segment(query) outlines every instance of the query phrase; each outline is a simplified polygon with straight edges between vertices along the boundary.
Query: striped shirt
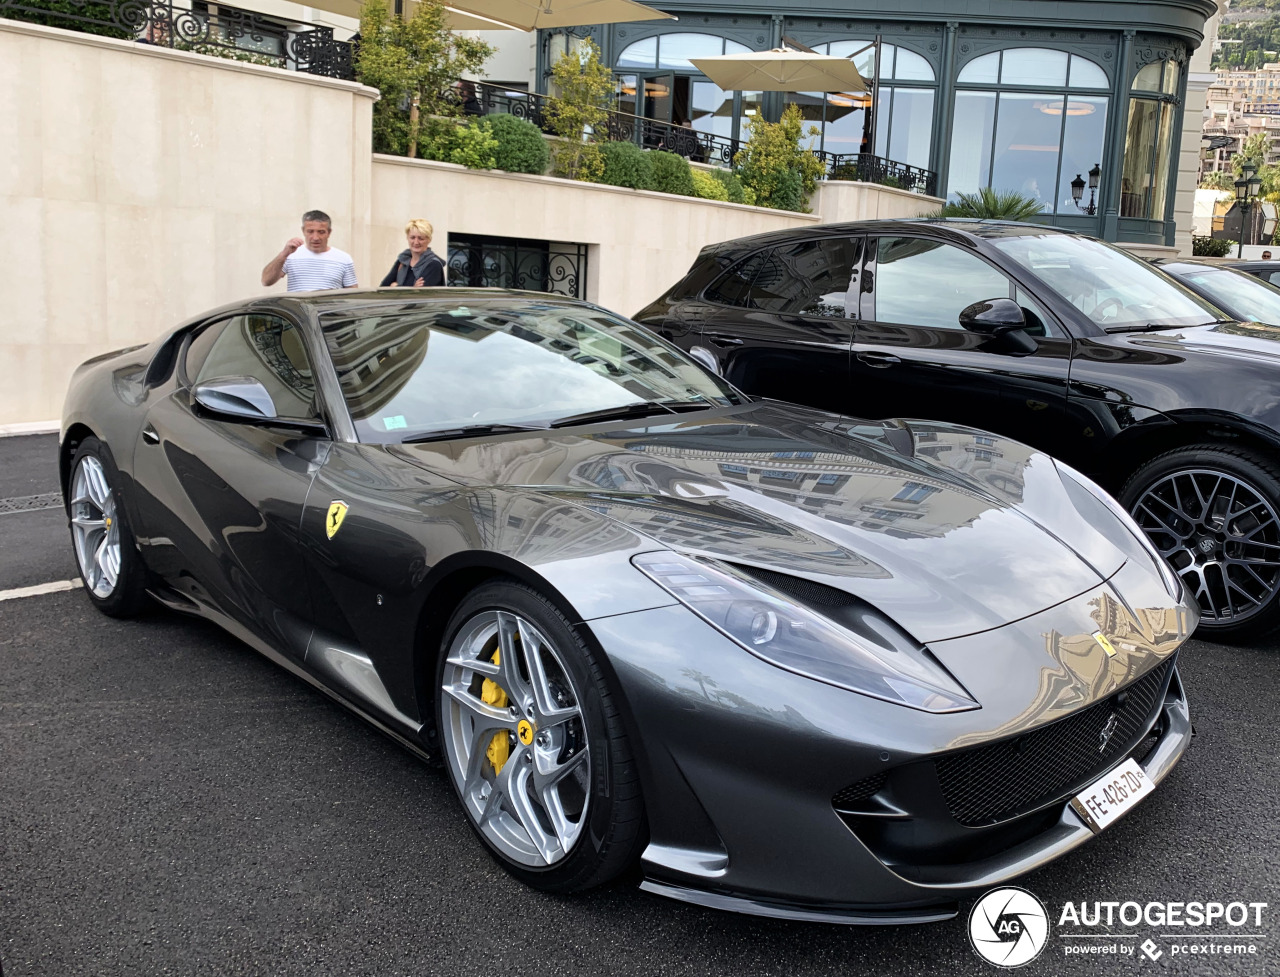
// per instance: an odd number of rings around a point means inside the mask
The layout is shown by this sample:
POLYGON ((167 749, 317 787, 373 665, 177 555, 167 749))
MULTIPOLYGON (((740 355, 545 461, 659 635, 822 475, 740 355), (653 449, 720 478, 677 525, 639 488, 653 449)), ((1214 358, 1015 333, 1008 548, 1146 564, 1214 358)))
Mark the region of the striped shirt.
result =
POLYGON ((287 257, 284 263, 284 271, 287 277, 287 291, 292 292, 334 289, 355 286, 357 282, 353 261, 349 254, 334 247, 318 254, 303 246, 287 257))

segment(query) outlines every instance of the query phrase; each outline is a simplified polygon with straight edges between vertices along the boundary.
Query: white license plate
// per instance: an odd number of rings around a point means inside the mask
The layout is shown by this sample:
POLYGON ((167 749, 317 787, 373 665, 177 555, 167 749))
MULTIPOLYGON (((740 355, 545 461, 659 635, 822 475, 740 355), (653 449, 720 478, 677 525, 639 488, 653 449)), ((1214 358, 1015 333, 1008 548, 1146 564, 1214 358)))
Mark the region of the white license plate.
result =
POLYGON ((1071 802, 1072 808, 1096 834, 1100 832, 1120 817, 1141 799, 1154 790, 1154 784, 1136 760, 1129 758, 1075 796, 1071 802))

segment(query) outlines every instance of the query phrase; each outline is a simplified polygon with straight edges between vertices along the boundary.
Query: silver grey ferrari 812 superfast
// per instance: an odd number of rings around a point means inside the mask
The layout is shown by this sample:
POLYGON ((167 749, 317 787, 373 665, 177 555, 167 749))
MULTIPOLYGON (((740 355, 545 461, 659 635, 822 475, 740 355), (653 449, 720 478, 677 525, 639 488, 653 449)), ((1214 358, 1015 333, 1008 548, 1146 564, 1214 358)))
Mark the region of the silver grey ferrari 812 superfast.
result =
POLYGON ((185 323, 146 346, 103 355, 78 368, 66 403, 59 456, 72 540, 89 597, 106 614, 129 615, 149 600, 215 621, 419 754, 440 761, 480 842, 514 875, 546 891, 580 891, 637 867, 647 890, 705 905, 782 917, 852 923, 945 919, 962 895, 1038 867, 1107 828, 1160 784, 1192 735, 1175 656, 1198 620, 1195 606, 1128 516, 1095 484, 1045 454, 975 429, 908 419, 874 423, 747 397, 647 330, 591 305, 533 293, 452 289, 297 294, 228 306, 185 323))

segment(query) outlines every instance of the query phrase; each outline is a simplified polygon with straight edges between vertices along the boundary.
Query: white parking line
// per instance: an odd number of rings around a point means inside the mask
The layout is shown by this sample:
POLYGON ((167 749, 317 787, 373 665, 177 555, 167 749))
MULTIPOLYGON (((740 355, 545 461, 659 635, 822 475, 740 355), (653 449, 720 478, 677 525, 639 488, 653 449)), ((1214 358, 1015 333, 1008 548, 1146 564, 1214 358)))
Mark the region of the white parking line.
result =
POLYGON ((0 591, 0 601, 22 598, 72 590, 82 586, 82 581, 77 579, 52 582, 31 586, 0 591))

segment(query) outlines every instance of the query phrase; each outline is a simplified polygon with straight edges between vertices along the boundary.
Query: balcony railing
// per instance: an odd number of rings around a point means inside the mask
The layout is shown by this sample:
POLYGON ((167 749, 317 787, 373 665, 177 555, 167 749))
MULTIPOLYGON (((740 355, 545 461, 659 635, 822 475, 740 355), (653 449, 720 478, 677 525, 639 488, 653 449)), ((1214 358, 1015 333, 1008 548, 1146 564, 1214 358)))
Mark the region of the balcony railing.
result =
MULTIPOLYGON (((728 167, 744 142, 678 125, 610 110, 604 124, 609 140, 634 142, 643 148, 670 151, 693 161, 728 167)), ((868 154, 834 154, 819 152, 829 179, 872 182, 928 195, 936 195, 937 173, 868 154)), ((549 96, 508 89, 484 83, 474 83, 476 101, 463 100, 457 88, 452 91, 462 108, 471 114, 485 115, 507 113, 534 123, 545 133, 552 132, 545 115, 549 96)))
POLYGON ((354 78, 353 44, 334 39, 332 28, 318 27, 304 31, 291 31, 284 25, 252 12, 211 3, 182 6, 160 0, 0 0, 0 17, 228 58, 235 60, 292 69, 312 74, 349 80, 354 78))

